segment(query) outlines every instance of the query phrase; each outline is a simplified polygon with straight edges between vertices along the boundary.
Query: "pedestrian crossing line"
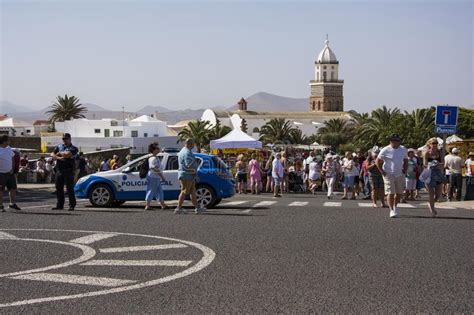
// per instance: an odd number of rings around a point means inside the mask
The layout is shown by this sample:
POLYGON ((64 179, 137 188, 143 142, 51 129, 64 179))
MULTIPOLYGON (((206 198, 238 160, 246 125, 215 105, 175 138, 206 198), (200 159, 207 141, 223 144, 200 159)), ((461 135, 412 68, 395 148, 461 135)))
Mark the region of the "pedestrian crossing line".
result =
POLYGON ((253 210, 251 209, 248 209, 241 211, 241 213, 249 213, 253 210))
POLYGON ((293 207, 300 206, 305 206, 310 202, 293 201, 295 202, 291 202, 291 203, 287 205, 290 206, 295 206, 293 207))
POLYGON ((4 232, 0 232, 0 239, 17 239, 17 237, 11 234, 4 232))
POLYGON ((232 206, 239 205, 249 202, 247 201, 230 201, 232 202, 227 202, 221 205, 226 206, 232 206))
POLYGON ((328 207, 340 207, 342 204, 342 202, 324 202, 323 206, 328 207))
POLYGON ((278 202, 276 201, 263 201, 259 202, 257 204, 253 205, 254 208, 257 207, 270 206, 278 202))
POLYGON ((88 235, 86 236, 71 240, 69 242, 81 244, 91 244, 95 242, 117 236, 117 234, 111 233, 96 233, 94 234, 88 235))
POLYGON ((435 206, 435 208, 443 209, 447 209, 452 210, 457 208, 450 206, 443 204, 436 203, 435 206))
POLYGON ((174 266, 185 267, 191 264, 193 261, 177 260, 103 260, 97 259, 99 260, 91 260, 81 264, 87 266, 170 266, 174 266))
POLYGON ((116 287, 131 284, 137 282, 133 280, 127 280, 102 277, 85 276, 79 275, 62 274, 48 273, 32 273, 34 274, 29 274, 12 277, 10 279, 24 280, 28 280, 50 282, 65 283, 83 285, 95 286, 112 287, 116 287))
POLYGON ((397 206, 397 208, 415 208, 415 206, 411 204, 405 203, 398 203, 397 206))
POLYGON ((358 206, 361 207, 371 207, 374 205, 371 203, 358 203, 358 206))
POLYGON ((99 249, 100 252, 105 253, 111 253, 130 252, 144 251, 157 250, 165 249, 182 248, 186 248, 187 246, 188 245, 180 244, 165 244, 161 245, 157 245, 139 246, 123 247, 107 248, 99 249))

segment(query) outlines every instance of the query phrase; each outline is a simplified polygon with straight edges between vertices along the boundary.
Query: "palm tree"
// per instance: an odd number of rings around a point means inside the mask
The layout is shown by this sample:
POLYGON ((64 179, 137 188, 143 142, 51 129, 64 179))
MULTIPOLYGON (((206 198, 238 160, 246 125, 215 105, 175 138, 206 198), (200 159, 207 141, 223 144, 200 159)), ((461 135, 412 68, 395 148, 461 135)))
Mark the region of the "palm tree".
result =
POLYGON ((212 129, 210 129, 209 135, 209 139, 212 140, 221 138, 227 134, 233 129, 227 126, 222 126, 220 121, 221 120, 217 119, 215 125, 212 129))
POLYGON ((430 108, 425 108, 413 110, 411 113, 405 111, 404 120, 406 126, 401 133, 403 140, 403 144, 408 147, 417 148, 421 146, 425 143, 427 139, 435 135, 435 131, 434 130, 435 126, 434 122, 435 118, 435 108, 434 107, 430 108))
POLYGON ((357 133, 356 139, 366 147, 370 147, 374 145, 385 145, 392 133, 396 133, 403 134, 404 129, 407 127, 404 122, 404 117, 398 108, 390 109, 384 106, 371 112, 371 116, 365 123, 357 133))
POLYGON ((73 96, 69 97, 66 93, 65 97, 57 96, 56 102, 51 105, 50 109, 45 113, 50 115, 50 121, 53 122, 60 121, 60 122, 73 119, 81 118, 85 118, 85 114, 88 109, 78 102, 80 102, 79 98, 73 96))
POLYGON ((353 135, 354 129, 351 121, 345 119, 339 118, 334 118, 324 122, 324 126, 318 129, 318 138, 322 144, 334 146, 336 151, 340 145, 346 143, 353 135))
POLYGON ((265 143, 270 143, 274 144, 278 142, 290 142, 290 134, 294 127, 292 127, 289 121, 287 121, 283 118, 273 118, 260 128, 260 141, 263 141, 265 143))
POLYGON ((209 143, 209 141, 211 130, 209 121, 196 120, 194 121, 190 121, 186 127, 178 133, 178 141, 184 141, 187 139, 193 139, 196 146, 197 152, 201 152, 201 148, 209 143))
POLYGON ((290 135, 290 140, 292 144, 309 144, 309 142, 308 138, 304 135, 303 134, 301 130, 297 128, 295 128, 291 130, 290 135))

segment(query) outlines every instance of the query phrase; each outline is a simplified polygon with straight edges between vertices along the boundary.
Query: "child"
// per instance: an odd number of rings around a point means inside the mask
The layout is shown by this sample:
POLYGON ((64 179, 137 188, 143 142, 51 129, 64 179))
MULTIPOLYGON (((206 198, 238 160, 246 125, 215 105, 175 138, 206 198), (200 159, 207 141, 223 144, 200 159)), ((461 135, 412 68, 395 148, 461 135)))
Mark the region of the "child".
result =
POLYGON ((415 195, 417 180, 417 175, 418 169, 417 160, 415 157, 415 150, 413 149, 409 149, 408 152, 408 165, 407 170, 405 175, 406 183, 405 197, 403 201, 410 200, 415 200, 414 193, 415 195))

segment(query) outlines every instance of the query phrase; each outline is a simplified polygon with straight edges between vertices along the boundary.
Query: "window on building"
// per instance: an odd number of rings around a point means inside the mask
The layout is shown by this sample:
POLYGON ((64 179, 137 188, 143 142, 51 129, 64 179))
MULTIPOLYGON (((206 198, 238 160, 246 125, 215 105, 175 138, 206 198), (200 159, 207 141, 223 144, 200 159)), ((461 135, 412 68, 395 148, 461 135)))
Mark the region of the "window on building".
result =
POLYGON ((131 133, 131 137, 138 137, 138 131, 136 130, 132 130, 131 133))
POLYGON ((324 66, 323 69, 326 70, 327 68, 327 66, 324 66))
POLYGON ((118 125, 117 121, 113 121, 112 119, 111 124, 111 126, 117 126, 118 125))
POLYGON ((119 130, 114 130, 113 133, 113 137, 123 137, 123 131, 119 130))
POLYGON ((334 66, 330 67, 333 69, 334 69, 334 66))
POLYGON ((148 133, 144 133, 144 137, 148 137, 148 133))
POLYGON ((327 73, 325 70, 323 73, 323 81, 326 81, 327 79, 327 73))
POLYGON ((153 138, 154 137, 159 137, 159 135, 158 134, 154 134, 153 138))
POLYGON ((31 133, 31 130, 29 129, 26 130, 27 133, 31 133))
POLYGON ((101 129, 94 129, 94 133, 98 134, 101 133, 101 129))
POLYGON ((321 103, 322 102, 318 101, 318 111, 322 110, 321 109, 321 103))
POLYGON ((104 129, 104 137, 110 137, 110 129, 104 129))
POLYGON ((334 71, 331 71, 331 80, 334 80, 335 78, 334 71))

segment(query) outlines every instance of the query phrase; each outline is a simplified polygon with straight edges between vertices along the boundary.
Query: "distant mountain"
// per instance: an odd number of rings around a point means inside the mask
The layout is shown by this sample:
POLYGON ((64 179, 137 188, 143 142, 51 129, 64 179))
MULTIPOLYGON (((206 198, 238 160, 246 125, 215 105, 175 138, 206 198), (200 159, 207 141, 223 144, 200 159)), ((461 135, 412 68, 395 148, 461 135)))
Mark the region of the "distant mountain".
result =
POLYGON ((157 112, 160 113, 165 113, 172 112, 172 110, 162 106, 154 106, 148 105, 137 111, 137 113, 144 114, 153 114, 157 112))
POLYGON ((107 109, 95 104, 91 103, 83 103, 82 105, 87 108, 88 111, 112 111, 108 109, 107 109))
POLYGON ((3 100, 1 101, 0 102, 0 114, 8 114, 9 116, 13 116, 11 115, 14 114, 22 112, 28 112, 29 110, 27 107, 18 105, 10 102, 8 101, 3 100))
MULTIPOLYGON (((269 112, 286 112, 288 111, 303 112, 308 110, 309 103, 308 98, 293 98, 280 96, 264 92, 259 92, 244 99, 248 102, 247 106, 248 110, 252 111, 269 112)), ((236 104, 228 108, 228 110, 238 110, 238 105, 236 104)))

